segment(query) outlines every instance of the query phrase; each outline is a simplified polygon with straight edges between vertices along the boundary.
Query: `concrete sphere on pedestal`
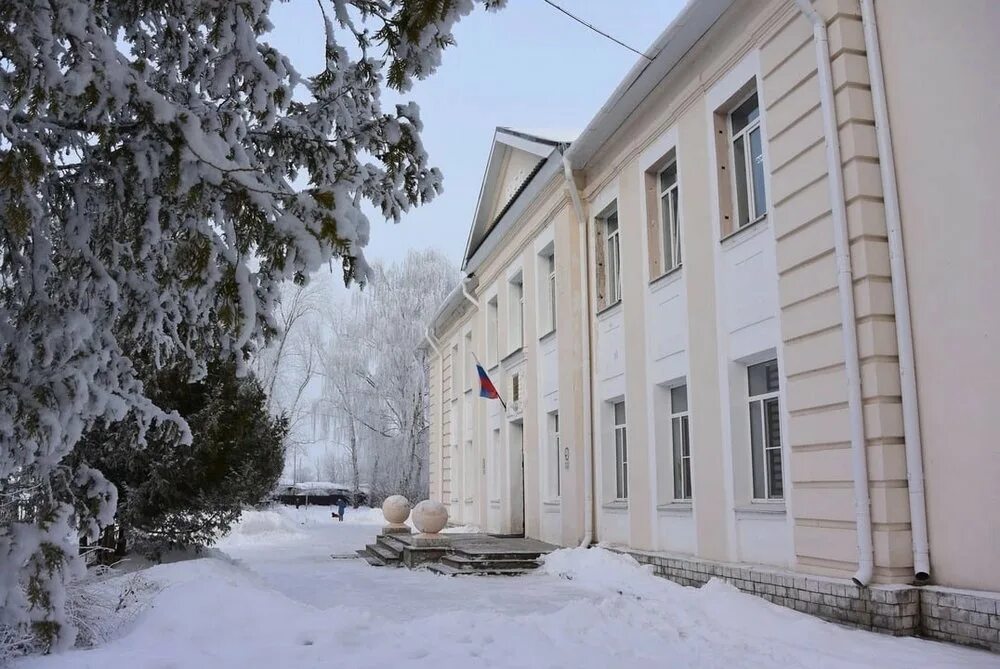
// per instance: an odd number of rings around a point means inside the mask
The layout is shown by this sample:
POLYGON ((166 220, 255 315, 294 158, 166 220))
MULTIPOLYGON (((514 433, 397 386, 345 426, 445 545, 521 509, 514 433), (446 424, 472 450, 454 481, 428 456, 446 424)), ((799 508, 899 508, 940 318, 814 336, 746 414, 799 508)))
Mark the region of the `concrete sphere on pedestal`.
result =
POLYGON ((391 495, 383 502, 382 509, 384 517, 389 523, 398 524, 404 523, 410 514, 411 505, 408 499, 400 495, 391 495))
POLYGON ((412 514, 414 526, 421 532, 427 534, 438 534, 446 525, 449 519, 447 508, 440 502, 429 500, 425 500, 418 503, 414 508, 412 514))

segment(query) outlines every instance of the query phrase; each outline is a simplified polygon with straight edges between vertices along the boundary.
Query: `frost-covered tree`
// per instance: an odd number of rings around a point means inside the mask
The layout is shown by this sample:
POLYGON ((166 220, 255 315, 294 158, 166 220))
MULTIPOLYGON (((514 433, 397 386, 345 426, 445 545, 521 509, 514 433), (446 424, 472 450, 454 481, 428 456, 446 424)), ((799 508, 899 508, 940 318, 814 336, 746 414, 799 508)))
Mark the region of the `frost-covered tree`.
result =
POLYGON ((308 454, 308 447, 315 443, 316 420, 313 394, 318 381, 320 354, 324 341, 325 322, 331 310, 341 306, 335 300, 331 277, 325 271, 314 275, 307 284, 287 283, 281 287, 274 313, 279 328, 267 347, 257 352, 252 359, 251 366, 267 393, 269 410, 274 414, 286 416, 290 424, 285 444, 293 479, 297 482, 305 479, 300 478, 300 463, 308 454))
POLYGON ((186 433, 183 420, 158 408, 147 396, 137 372, 138 359, 154 368, 185 357, 200 374, 211 352, 225 351, 238 362, 276 327, 272 313, 279 281, 300 280, 336 256, 347 280, 367 280, 370 270, 361 253, 370 232, 361 205, 366 202, 391 221, 439 192, 442 175, 430 166, 420 140, 421 121, 415 103, 383 109, 379 94, 385 85, 404 91, 437 68, 456 21, 479 3, 494 9, 504 0, 317 0, 317 18, 325 25, 324 70, 301 75, 290 60, 266 42, 271 0, 5 0, 0 3, 0 481, 14 477, 34 487, 31 519, 5 518, 0 529, 0 625, 31 625, 53 649, 72 644, 73 632, 64 615, 64 582, 77 567, 76 532, 94 535, 113 517, 115 490, 95 469, 69 469, 62 463, 91 424, 134 416, 139 423, 138 442, 156 422, 173 421, 186 433))
POLYGON ((436 251, 411 251, 402 262, 391 264, 374 263, 371 281, 365 290, 355 295, 351 312, 340 311, 331 330, 335 333, 323 359, 324 379, 324 397, 338 418, 337 428, 347 455, 346 462, 352 485, 357 486, 363 476, 371 485, 372 499, 376 502, 385 496, 398 493, 417 498, 426 495, 428 444, 426 363, 424 351, 417 349, 430 319, 440 303, 457 282, 457 271, 445 257, 436 251))

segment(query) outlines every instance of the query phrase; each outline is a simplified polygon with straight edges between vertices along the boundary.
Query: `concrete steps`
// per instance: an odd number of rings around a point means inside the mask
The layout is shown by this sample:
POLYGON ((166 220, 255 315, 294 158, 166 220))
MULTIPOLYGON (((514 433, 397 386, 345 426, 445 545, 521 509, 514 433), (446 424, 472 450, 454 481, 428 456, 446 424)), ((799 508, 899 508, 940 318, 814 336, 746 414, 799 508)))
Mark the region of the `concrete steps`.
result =
POLYGON ((534 570, 539 566, 536 558, 529 558, 524 556, 512 557, 502 557, 494 555, 486 556, 472 556, 459 553, 445 555, 439 563, 462 573, 521 573, 534 570))
POLYGON ((356 554, 367 562, 371 566, 386 566, 387 563, 379 556, 369 554, 366 549, 356 551, 356 554))
POLYGON ((521 567, 491 567, 459 568, 443 562, 432 563, 427 566, 428 570, 439 575, 450 576, 470 575, 483 576, 517 576, 528 573, 532 570, 521 567))
POLYGON ((521 537, 497 537, 479 533, 447 534, 436 536, 416 535, 405 532, 383 532, 374 543, 369 544, 357 554, 373 566, 405 566, 412 569, 422 566, 437 574, 452 576, 459 575, 505 575, 514 576, 531 572, 539 566, 539 557, 557 548, 550 544, 521 537))
POLYGON ((393 535, 390 534, 386 535, 380 535, 376 541, 387 548, 401 553, 403 549, 407 547, 408 544, 393 535))
POLYGON ((357 551, 358 555, 363 558, 372 566, 401 566, 404 544, 393 537, 389 535, 380 535, 375 543, 367 544, 365 549, 357 551))

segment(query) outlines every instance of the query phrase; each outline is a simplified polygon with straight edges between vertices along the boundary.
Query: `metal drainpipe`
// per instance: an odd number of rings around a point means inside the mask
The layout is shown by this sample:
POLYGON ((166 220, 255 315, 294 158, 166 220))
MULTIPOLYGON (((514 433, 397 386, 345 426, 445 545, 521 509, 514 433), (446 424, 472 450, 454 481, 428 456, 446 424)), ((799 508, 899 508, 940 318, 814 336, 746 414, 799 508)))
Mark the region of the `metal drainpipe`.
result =
POLYGON ((924 472, 912 330, 898 194, 884 80, 875 12, 872 0, 861 0, 862 20, 873 103, 875 123, 889 250, 901 390, 913 557, 915 578, 920 582, 930 578, 929 546, 924 485, 924 472))
MULTIPOLYGON (((479 301, 474 298, 469 292, 467 286, 470 276, 463 272, 460 282, 461 291, 466 300, 470 302, 478 311, 479 307, 479 301)), ((481 497, 483 505, 488 505, 488 495, 484 494, 481 497)), ((479 458, 475 464, 477 475, 481 470, 479 458)), ((443 376, 443 357, 442 359, 442 378, 443 376)), ((442 425, 443 423, 443 413, 442 415, 442 425)))
POLYGON ((439 359, 440 375, 441 373, 439 388, 440 399, 439 416, 441 433, 439 443, 440 447, 439 454, 439 474, 440 496, 443 497, 443 468, 444 450, 445 446, 443 442, 444 391, 443 382, 443 357, 439 348, 430 334, 430 327, 425 328, 424 336, 435 352, 439 359))
POLYGON ((470 277, 464 273, 460 284, 463 295, 472 305, 478 309, 480 305, 478 301, 469 293, 467 287, 467 283, 470 277))
POLYGON ((589 267, 589 238, 587 221, 577 187, 573 178, 571 165, 566 155, 563 155, 564 175, 581 231, 582 256, 579 262, 581 273, 581 287, 585 301, 582 313, 582 334, 585 351, 583 358, 584 438, 585 534, 579 546, 589 547, 594 537, 595 498, 594 493, 594 433, 592 402, 592 380, 591 375, 593 354, 590 321, 591 289, 589 267))
POLYGON ((840 300, 843 343, 848 384, 848 407, 851 426, 851 444, 858 557, 858 569, 852 579, 859 585, 865 587, 872 579, 874 568, 874 554, 870 508, 870 497, 860 373, 852 273, 839 135, 835 112, 835 103, 827 28, 825 20, 816 11, 809 0, 795 0, 799 9, 813 25, 820 94, 825 136, 829 191, 834 229, 834 242, 838 273, 838 293, 840 300))

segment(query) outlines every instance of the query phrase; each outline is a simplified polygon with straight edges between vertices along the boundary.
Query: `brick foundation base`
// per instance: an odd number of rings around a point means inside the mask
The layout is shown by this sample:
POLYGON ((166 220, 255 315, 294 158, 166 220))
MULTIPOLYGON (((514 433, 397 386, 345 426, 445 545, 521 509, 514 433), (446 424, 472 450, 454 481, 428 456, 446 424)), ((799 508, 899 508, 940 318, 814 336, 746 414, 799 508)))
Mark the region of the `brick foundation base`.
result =
POLYGON ((860 587, 850 581, 797 574, 755 566, 738 565, 638 551, 623 551, 643 564, 652 565, 655 574, 681 584, 699 587, 714 577, 729 583, 744 592, 761 597, 776 604, 835 622, 898 636, 919 635, 1000 652, 1000 596, 992 593, 973 593, 932 586, 879 585, 860 587))

